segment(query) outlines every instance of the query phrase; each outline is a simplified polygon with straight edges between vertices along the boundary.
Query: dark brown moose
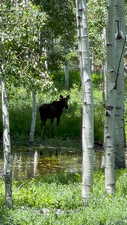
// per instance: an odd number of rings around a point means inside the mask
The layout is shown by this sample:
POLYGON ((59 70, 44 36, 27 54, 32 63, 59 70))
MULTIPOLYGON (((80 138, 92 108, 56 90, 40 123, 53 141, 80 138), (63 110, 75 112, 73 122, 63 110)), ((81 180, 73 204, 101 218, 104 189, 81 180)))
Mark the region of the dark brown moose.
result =
POLYGON ((61 94, 60 97, 58 101, 54 101, 51 103, 47 104, 43 104, 39 106, 39 108, 40 118, 42 123, 42 127, 45 127, 47 119, 48 121, 48 118, 51 122, 52 125, 53 122, 55 118, 57 121, 57 127, 59 124, 61 115, 62 115, 64 108, 67 109, 68 109, 68 101, 70 97, 69 96, 69 95, 65 97, 64 98, 61 94))

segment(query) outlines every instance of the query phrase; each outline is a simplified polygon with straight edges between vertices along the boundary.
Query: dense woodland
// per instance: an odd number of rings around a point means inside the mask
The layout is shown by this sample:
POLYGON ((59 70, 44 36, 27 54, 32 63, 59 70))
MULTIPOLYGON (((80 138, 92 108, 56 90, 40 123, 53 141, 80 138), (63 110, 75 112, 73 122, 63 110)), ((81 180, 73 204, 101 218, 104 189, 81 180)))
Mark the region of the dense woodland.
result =
POLYGON ((127 224, 126 209, 127 204, 126 195, 127 186, 126 171, 126 135, 127 131, 126 122, 127 107, 126 98, 126 72, 127 58, 126 45, 127 3, 123 0, 63 0, 0 0, 0 82, 1 86, 0 91, 1 100, 0 111, 0 151, 4 161, 3 172, 0 178, 0 201, 1 205, 0 212, 0 224, 28 225, 56 225, 60 224, 73 225, 123 224, 127 224), (51 173, 24 180, 15 178, 13 174, 14 148, 17 152, 24 147, 29 151, 35 151, 44 154, 44 149, 50 147, 57 150, 59 156, 61 147, 66 149, 66 154, 74 153, 81 156, 81 172, 62 173, 51 173), (96 159, 99 151, 103 151, 103 160, 101 168, 96 169, 96 159))

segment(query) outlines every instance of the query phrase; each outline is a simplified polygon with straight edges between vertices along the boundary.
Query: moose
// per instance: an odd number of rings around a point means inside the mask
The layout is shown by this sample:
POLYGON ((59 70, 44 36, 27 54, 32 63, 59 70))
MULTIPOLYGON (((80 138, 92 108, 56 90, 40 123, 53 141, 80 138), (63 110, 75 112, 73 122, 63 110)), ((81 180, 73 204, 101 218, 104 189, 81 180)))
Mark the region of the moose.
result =
POLYGON ((59 100, 55 101, 54 101, 51 103, 47 104, 43 104, 39 106, 39 108, 40 118, 42 123, 42 127, 45 127, 47 119, 48 121, 48 118, 51 122, 52 125, 53 122, 55 118, 57 121, 57 127, 59 124, 61 115, 62 115, 64 108, 67 109, 68 109, 68 101, 70 97, 69 95, 65 97, 64 98, 61 94, 59 100))

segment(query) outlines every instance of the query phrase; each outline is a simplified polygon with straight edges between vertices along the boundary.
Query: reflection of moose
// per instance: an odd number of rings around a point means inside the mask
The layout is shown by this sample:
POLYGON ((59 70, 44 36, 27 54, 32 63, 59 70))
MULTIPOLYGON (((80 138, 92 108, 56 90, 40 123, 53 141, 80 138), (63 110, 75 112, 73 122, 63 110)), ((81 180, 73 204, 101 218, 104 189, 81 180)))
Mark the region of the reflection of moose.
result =
POLYGON ((66 97, 62 97, 64 96, 60 95, 60 99, 57 101, 53 101, 52 103, 48 104, 44 104, 40 105, 39 110, 40 114, 40 118, 42 122, 42 126, 45 126, 47 119, 50 119, 51 121, 52 124, 53 122, 56 117, 57 121, 57 125, 59 125, 60 118, 62 114, 64 108, 67 109, 68 109, 68 105, 69 95, 66 97))

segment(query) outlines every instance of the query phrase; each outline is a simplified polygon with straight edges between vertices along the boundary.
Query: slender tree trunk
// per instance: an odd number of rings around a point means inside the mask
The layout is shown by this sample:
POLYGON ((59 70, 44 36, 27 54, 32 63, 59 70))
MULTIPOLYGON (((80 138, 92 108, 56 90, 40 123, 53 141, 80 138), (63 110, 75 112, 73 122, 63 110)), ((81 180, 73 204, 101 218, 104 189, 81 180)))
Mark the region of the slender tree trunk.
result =
POLYGON ((8 101, 6 89, 4 79, 1 80, 2 96, 2 107, 3 125, 3 141, 4 159, 4 172, 5 190, 5 203, 8 208, 11 208, 12 206, 12 158, 11 149, 10 136, 9 119, 8 101))
POLYGON ((78 10, 79 4, 79 0, 76 0, 76 15, 77 29, 78 44, 79 59, 79 63, 80 73, 80 77, 82 81, 82 49, 81 36, 80 21, 81 23, 80 19, 81 17, 80 13, 81 14, 80 10, 78 10))
MULTIPOLYGON (((106 85, 107 84, 106 79, 106 75, 107 65, 106 58, 104 58, 104 60, 102 68, 103 82, 102 80, 103 85, 102 83, 103 87, 102 97, 104 105, 105 105, 105 101, 106 91, 107 90, 106 85)), ((104 26, 102 36, 103 45, 103 49, 105 49, 106 43, 106 29, 104 26)))
POLYGON ((115 188, 115 173, 114 169, 115 163, 115 145, 114 141, 115 131, 115 111, 116 95, 116 91, 114 88, 116 73, 115 75, 114 60, 114 51, 115 29, 114 22, 115 24, 114 18, 114 14, 115 0, 110 0, 112 1, 107 1, 108 3, 108 18, 106 30, 106 35, 107 55, 106 75, 105 84, 105 92, 106 90, 105 98, 105 119, 104 136, 105 156, 105 188, 107 193, 111 194, 114 192, 115 188))
POLYGON ((31 126, 29 138, 29 142, 32 143, 34 140, 35 131, 36 123, 36 116, 37 108, 36 99, 36 95, 35 91, 32 91, 32 115, 31 126))
POLYGON ((47 57, 48 59, 48 53, 47 42, 48 42, 45 38, 45 32, 44 34, 42 28, 39 33, 39 39, 40 51, 40 55, 44 56, 45 57, 44 66, 47 73, 48 71, 48 62, 47 57))
POLYGON ((115 167, 120 168, 124 168, 125 166, 125 155, 124 148, 125 142, 124 137, 125 139, 124 132, 124 64, 123 60, 125 44, 126 40, 125 39, 125 17, 124 0, 114 0, 116 1, 115 8, 115 29, 116 33, 115 34, 115 63, 116 81, 115 85, 116 93, 116 104, 115 123, 116 134, 115 137, 115 167))
POLYGON ((65 89, 69 90, 69 67, 68 62, 65 62, 64 68, 65 80, 65 89))
POLYGON ((23 0, 23 3, 24 7, 28 7, 29 1, 30 0, 23 0))
MULTIPOLYGON (((46 54, 48 54, 46 48, 47 47, 43 47, 42 51, 41 52, 41 53, 45 58, 44 64, 46 72, 47 71, 48 73, 48 63, 47 59, 48 55, 46 54)), ((46 41, 45 40, 45 42, 46 42, 46 41)))
POLYGON ((82 171, 82 195, 84 203, 87 203, 90 196, 90 194, 92 183, 93 162, 94 150, 94 142, 93 111, 93 105, 92 90, 90 62, 89 44, 87 26, 87 8, 86 1, 82 0, 77 0, 77 4, 76 2, 78 13, 78 29, 81 29, 78 33, 82 36, 79 37, 79 41, 80 41, 79 45, 81 48, 81 54, 80 59, 82 82, 82 95, 83 99, 82 108, 82 150, 83 154, 82 171))

